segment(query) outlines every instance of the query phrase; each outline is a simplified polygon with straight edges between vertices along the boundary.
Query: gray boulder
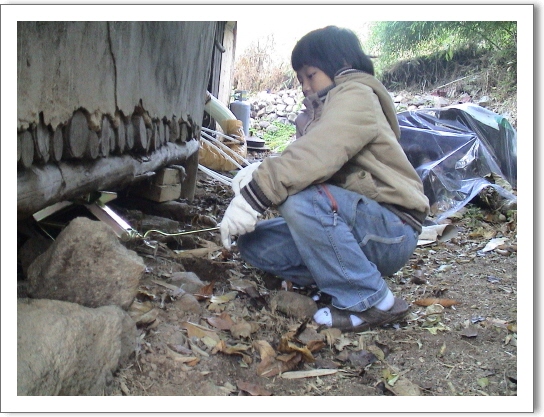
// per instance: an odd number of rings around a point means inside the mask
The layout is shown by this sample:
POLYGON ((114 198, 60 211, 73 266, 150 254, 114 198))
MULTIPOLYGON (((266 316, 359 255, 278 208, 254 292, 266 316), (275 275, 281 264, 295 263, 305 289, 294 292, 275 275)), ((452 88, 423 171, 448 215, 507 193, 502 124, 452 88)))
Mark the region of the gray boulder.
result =
POLYGON ((136 327, 134 322, 126 312, 116 306, 108 306, 97 308, 88 308, 72 303, 53 300, 36 300, 23 298, 17 300, 17 395, 103 395, 107 389, 107 382, 111 381, 113 372, 127 360, 136 347, 136 327))
POLYGON ((137 294, 139 281, 145 269, 144 261, 134 252, 124 247, 110 227, 104 223, 81 217, 73 220, 59 235, 50 248, 33 262, 28 269, 28 297, 51 299, 73 302, 88 307, 98 307, 108 305, 117 305, 124 309, 128 308, 137 294))

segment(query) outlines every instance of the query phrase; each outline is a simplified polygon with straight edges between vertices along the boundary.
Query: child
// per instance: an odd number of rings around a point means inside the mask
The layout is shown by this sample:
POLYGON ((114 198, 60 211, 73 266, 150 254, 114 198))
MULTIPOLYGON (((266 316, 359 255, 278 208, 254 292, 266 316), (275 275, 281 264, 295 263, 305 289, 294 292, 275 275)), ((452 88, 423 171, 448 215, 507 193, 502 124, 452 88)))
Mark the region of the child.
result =
POLYGON ((375 78, 372 61, 362 50, 357 36, 350 30, 330 26, 308 33, 298 41, 292 53, 291 62, 304 92, 307 122, 302 128, 302 136, 288 146, 279 157, 269 157, 240 171, 233 181, 234 196, 221 223, 221 235, 224 246, 230 248, 230 236, 239 235, 238 244, 241 257, 254 266, 301 286, 316 285, 322 292, 331 295, 332 305, 318 310, 313 318, 317 323, 347 331, 364 331, 371 327, 393 322, 403 317, 410 310, 407 302, 393 296, 382 276, 391 275, 404 266, 415 249, 429 206, 421 181, 399 144, 400 131, 393 102, 385 87, 375 78), (259 215, 272 205, 276 205, 282 217, 257 223, 259 215))

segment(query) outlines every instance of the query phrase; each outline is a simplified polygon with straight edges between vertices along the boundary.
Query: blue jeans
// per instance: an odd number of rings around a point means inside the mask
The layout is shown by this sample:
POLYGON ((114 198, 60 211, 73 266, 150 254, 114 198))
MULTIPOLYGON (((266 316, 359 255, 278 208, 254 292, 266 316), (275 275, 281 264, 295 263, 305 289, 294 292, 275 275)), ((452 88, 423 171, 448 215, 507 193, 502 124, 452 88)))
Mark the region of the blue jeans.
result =
POLYGON ((388 287, 383 278, 396 272, 406 264, 417 245, 418 233, 396 215, 373 200, 361 195, 330 184, 312 186, 290 197, 278 208, 282 217, 258 222, 254 231, 239 237, 237 245, 243 259, 254 266, 301 286, 316 285, 323 292, 329 294, 335 307, 357 312, 363 311, 377 304, 387 295, 388 287))

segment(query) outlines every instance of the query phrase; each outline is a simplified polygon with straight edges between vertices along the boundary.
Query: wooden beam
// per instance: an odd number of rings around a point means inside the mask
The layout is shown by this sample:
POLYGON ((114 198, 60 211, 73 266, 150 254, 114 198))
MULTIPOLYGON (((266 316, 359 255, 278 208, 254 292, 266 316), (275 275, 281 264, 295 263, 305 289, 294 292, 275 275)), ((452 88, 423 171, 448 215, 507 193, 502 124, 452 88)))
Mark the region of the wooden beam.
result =
MULTIPOLYGON (((155 152, 141 158, 125 155, 100 158, 94 161, 70 161, 31 167, 23 170, 19 170, 17 174, 17 215, 19 220, 30 216, 36 212, 57 202, 74 199, 95 191, 114 191, 122 188, 139 179, 168 165, 177 164, 181 165, 188 163, 192 168, 195 158, 198 158, 199 140, 191 140, 182 144, 168 143, 155 152)), ((195 184, 186 184, 185 194, 191 199, 194 194, 195 184)), ((196 176, 190 176, 188 181, 196 181, 196 176)))

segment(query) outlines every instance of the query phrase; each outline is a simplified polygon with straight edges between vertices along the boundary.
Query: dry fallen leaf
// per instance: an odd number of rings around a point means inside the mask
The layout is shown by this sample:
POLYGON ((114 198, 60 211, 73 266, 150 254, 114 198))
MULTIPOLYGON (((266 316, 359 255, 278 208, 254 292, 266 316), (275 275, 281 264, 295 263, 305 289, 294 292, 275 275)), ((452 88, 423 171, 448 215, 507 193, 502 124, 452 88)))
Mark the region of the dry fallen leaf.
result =
POLYGON ((457 301, 452 299, 436 298, 425 298, 414 301, 414 304, 421 306, 429 306, 435 304, 439 304, 443 306, 444 307, 451 307, 451 306, 460 304, 461 303, 457 301))
POLYGON ((273 394, 269 391, 256 384, 251 383, 242 381, 237 381, 237 385, 239 389, 248 393, 253 396, 269 396, 273 394))
POLYGON ((266 340, 253 341, 253 347, 258 350, 262 361, 258 364, 256 372, 258 376, 270 377, 275 376, 283 372, 289 371, 298 365, 302 359, 302 355, 297 352, 287 358, 283 358, 285 361, 280 361, 276 359, 276 353, 266 340))
POLYGON ((194 294, 195 298, 200 301, 211 298, 212 297, 215 281, 212 281, 210 284, 203 286, 197 294, 194 294))
POLYGON ((189 338, 194 337, 201 339, 208 337, 212 339, 217 343, 220 339, 216 332, 212 330, 196 324, 189 322, 185 321, 181 323, 181 326, 187 330, 189 338))
POLYGON ((306 345, 310 352, 314 353, 322 349, 326 345, 324 341, 320 340, 312 340, 307 343, 307 345, 306 345))
POLYGON ((232 355, 238 355, 242 357, 243 361, 247 364, 252 364, 252 358, 245 353, 251 346, 247 345, 238 344, 233 346, 228 346, 224 340, 221 340, 212 350, 212 354, 216 354, 217 352, 221 352, 225 354, 232 355))
POLYGON ((248 291, 255 290, 257 289, 257 285, 255 282, 245 279, 231 279, 229 281, 232 289, 235 290, 247 293, 248 291))
POLYGON ((235 290, 231 292, 227 293, 220 296, 212 296, 210 300, 212 304, 221 304, 226 303, 233 300, 238 294, 235 290))
POLYGON ((288 338, 282 337, 278 347, 278 351, 284 353, 299 352, 302 356, 305 362, 313 363, 315 360, 311 352, 306 346, 302 347, 297 346, 295 343, 289 341, 288 338))
POLYGON ((409 380, 403 376, 399 376, 392 386, 388 383, 384 386, 390 391, 397 396, 419 396, 422 394, 420 388, 409 380))
POLYGON ((505 237, 502 238, 495 238, 490 240, 482 250, 482 252, 486 252, 491 251, 500 246, 505 244, 505 242, 509 239, 505 237))
POLYGON ((211 325, 220 330, 230 330, 230 329, 235 323, 232 319, 228 313, 224 312, 222 314, 218 316, 214 316, 207 319, 207 322, 211 325))
POLYGON ((140 325, 145 324, 149 324, 155 321, 160 313, 159 309, 155 308, 151 302, 147 301, 142 303, 135 301, 131 305, 128 311, 130 317, 134 320, 136 324, 140 325))
POLYGON ((336 341, 336 340, 340 338, 342 334, 341 330, 336 328, 328 328, 321 331, 320 330, 320 334, 322 334, 325 336, 327 343, 330 348, 336 341))
POLYGON ((316 377, 335 374, 339 371, 336 369, 314 369, 316 370, 299 371, 287 372, 282 374, 281 377, 285 379, 295 379, 312 377, 316 377))
POLYGON ((260 363, 257 368, 257 375, 265 377, 270 377, 278 375, 291 370, 298 366, 302 359, 302 355, 297 352, 290 360, 286 361, 281 361, 274 359, 273 361, 265 363, 263 362, 260 363))
POLYGON ((370 364, 375 362, 379 359, 372 353, 366 350, 360 350, 358 351, 353 351, 348 354, 348 359, 352 365, 364 368, 370 364))
POLYGON ((174 351, 168 347, 166 345, 166 352, 167 356, 177 362, 186 363, 194 363, 194 364, 198 363, 199 359, 195 356, 188 356, 182 355, 174 351))
POLYGON ((367 347, 367 350, 372 353, 375 357, 381 361, 383 361, 385 358, 385 354, 383 350, 377 346, 375 345, 371 345, 367 347))
POLYGON ((244 338, 249 338, 251 334, 252 327, 251 324, 244 320, 245 319, 240 319, 238 322, 231 326, 230 331, 233 337, 237 339, 244 338))

